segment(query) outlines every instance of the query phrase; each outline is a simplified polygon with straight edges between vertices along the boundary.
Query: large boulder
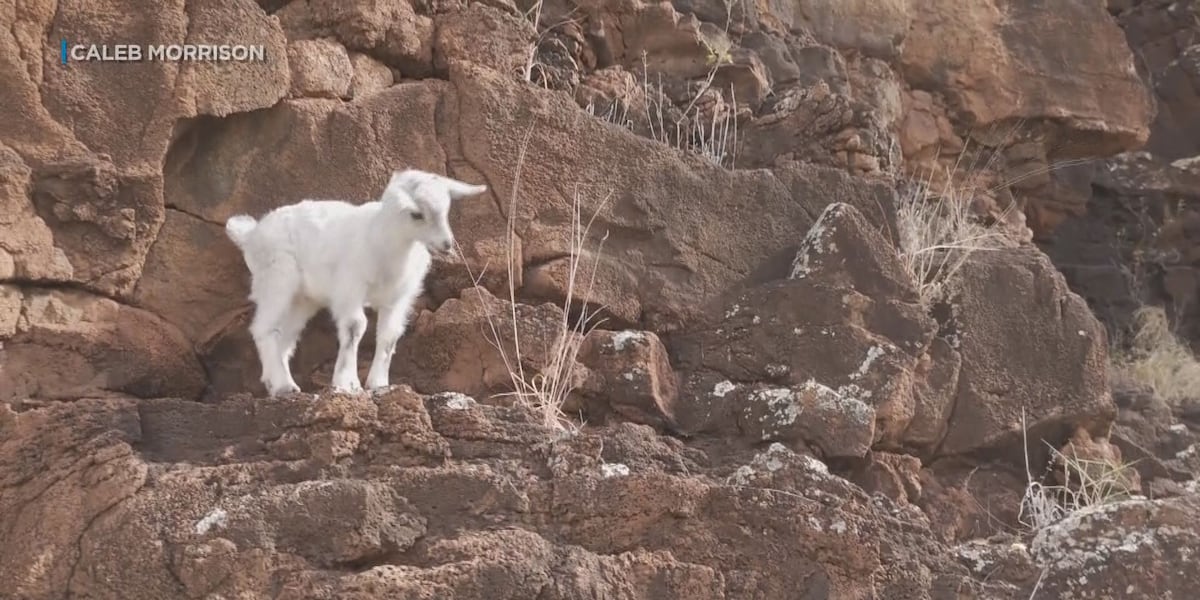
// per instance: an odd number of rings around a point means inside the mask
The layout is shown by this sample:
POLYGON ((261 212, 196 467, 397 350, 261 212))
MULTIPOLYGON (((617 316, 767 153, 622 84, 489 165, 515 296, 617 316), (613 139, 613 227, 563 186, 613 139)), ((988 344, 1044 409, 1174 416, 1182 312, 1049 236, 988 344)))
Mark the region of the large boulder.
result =
POLYGON ((1039 531, 1030 544, 1030 550, 1036 564, 1045 565, 1045 574, 1041 590, 1053 597, 1071 596, 1110 599, 1127 597, 1132 594, 1162 597, 1186 595, 1200 584, 1200 574, 1193 567, 1196 549, 1200 547, 1200 495, 1193 495, 1163 500, 1129 500, 1083 510, 1039 531))
POLYGON ((955 0, 936 0, 910 3, 911 23, 900 55, 900 67, 905 78, 915 88, 941 92, 956 106, 962 120, 975 129, 1001 125, 1019 119, 1040 120, 1057 156, 1089 156, 1110 154, 1142 145, 1149 137, 1149 126, 1156 110, 1135 68, 1133 56, 1121 30, 1101 4, 1084 0, 1065 0, 1049 12, 1041 3, 1022 0, 989 0, 966 7, 955 0), (1101 87, 1106 93, 1093 93, 1101 87))
POLYGON ((938 449, 941 454, 965 453, 1000 444, 1020 444, 1023 413, 1030 438, 1063 439, 1079 426, 1101 436, 1117 416, 1107 377, 1108 338, 1104 329, 1081 298, 1069 290, 1063 278, 1044 254, 1032 247, 974 252, 959 271, 961 289, 953 307, 953 333, 949 334, 961 358, 955 406, 946 436, 938 449))
MULTIPOLYGON (((919 303, 914 283, 886 239, 857 208, 836 202, 828 206, 804 238, 788 278, 757 286, 723 303, 706 324, 673 339, 672 348, 680 369, 686 373, 684 404, 679 408, 684 429, 699 431, 732 426, 768 440, 779 438, 791 426, 813 419, 840 432, 831 436, 861 456, 876 441, 895 447, 904 443, 904 434, 916 413, 912 390, 918 363, 933 339, 936 324, 919 303), (751 427, 741 422, 747 418, 765 424, 751 427)), ((822 426, 813 424, 811 433, 799 437, 819 436, 822 426)), ((931 411, 922 418, 937 419, 944 411, 931 411)), ((829 453, 829 444, 816 442, 829 453)))

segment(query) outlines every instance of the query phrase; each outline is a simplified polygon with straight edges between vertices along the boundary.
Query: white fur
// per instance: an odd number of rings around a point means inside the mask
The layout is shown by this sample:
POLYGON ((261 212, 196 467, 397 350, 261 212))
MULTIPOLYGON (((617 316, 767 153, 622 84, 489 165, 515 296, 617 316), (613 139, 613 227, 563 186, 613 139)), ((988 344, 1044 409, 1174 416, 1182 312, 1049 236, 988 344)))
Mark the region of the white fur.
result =
POLYGON ((379 200, 357 205, 338 200, 305 200, 269 211, 259 222, 247 215, 232 216, 226 223, 227 236, 240 248, 251 276, 251 299, 257 307, 250 327, 262 368, 262 380, 271 396, 300 391, 292 376, 289 363, 305 325, 322 307, 328 309, 337 327, 339 347, 331 385, 337 391, 362 391, 357 364, 358 349, 368 323, 364 307, 372 307, 377 314, 375 354, 365 383, 369 389, 386 387, 395 344, 405 331, 413 302, 422 293, 425 277, 431 265, 430 249, 447 253, 455 244, 448 217, 451 200, 483 193, 488 188, 417 170, 395 171, 379 200))

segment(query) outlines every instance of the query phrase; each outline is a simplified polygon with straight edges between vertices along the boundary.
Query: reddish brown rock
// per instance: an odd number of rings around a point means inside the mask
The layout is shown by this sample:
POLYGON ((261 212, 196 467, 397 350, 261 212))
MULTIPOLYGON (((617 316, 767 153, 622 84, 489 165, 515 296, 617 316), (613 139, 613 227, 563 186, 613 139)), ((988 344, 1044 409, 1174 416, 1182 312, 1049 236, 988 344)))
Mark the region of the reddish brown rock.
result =
POLYGON ((1029 480, 1021 464, 1015 461, 1009 464, 983 464, 955 457, 932 462, 919 472, 920 494, 914 501, 930 519, 931 530, 941 540, 950 544, 986 538, 998 532, 1026 528, 1030 518, 1022 513, 1022 502, 1029 480))
MULTIPOLYGON (((1102 381, 1106 339, 1081 304, 1031 248, 973 257, 949 306, 921 307, 895 258, 892 183, 855 176, 938 165, 970 137, 1004 160, 983 182, 1030 176, 1011 186, 1035 227, 1071 227, 1068 215, 1195 197, 1194 161, 1128 155, 1088 176, 1040 174, 1058 157, 1127 150, 1144 139, 1151 110, 1119 33, 1102 7, 1071 0, 1050 16, 1038 3, 782 2, 546 2, 535 34, 518 2, 234 1, 107 6, 32 1, 0 6, 0 397, 0 578, 17 597, 166 598, 180 597, 773 598, 1029 598, 1043 571, 1041 593, 1120 597, 1129 587, 1178 598, 1196 586, 1185 574, 1198 456, 1191 412, 1125 394, 1116 431, 1102 381), (224 219, 314 197, 374 200, 392 168, 418 167, 489 185, 490 195, 454 205, 451 219, 467 261, 438 260, 394 364, 394 388, 380 393, 256 399, 259 364, 248 335, 245 267, 220 229, 224 219), (994 532, 1015 527, 1025 484, 1018 432, 1075 456, 1137 462, 1145 491, 1178 499, 1087 509, 1034 537, 1034 553, 994 532), (510 370, 489 342, 488 312, 507 338, 509 260, 526 374, 544 372, 563 325, 585 304, 605 306, 606 325, 585 342, 565 409, 585 407, 593 420, 576 433, 550 427, 557 415, 512 406, 510 370), (264 43, 267 61, 241 63, 61 64, 47 38, 264 43), (651 102, 666 102, 671 122, 690 104, 700 116, 738 115, 737 171, 647 138, 651 102), (597 266, 595 285, 564 310, 575 200, 585 219, 604 202, 582 255, 597 266), (1032 130, 1014 142, 986 132, 1019 121, 1032 130), (642 53, 662 91, 641 86, 642 53), (1021 407, 1029 413, 1029 432, 1013 428, 1021 407), (1126 566, 1099 573, 1095 555, 1126 566), (529 56, 537 73, 522 81, 529 56)), ((1191 2, 1110 3, 1159 98, 1153 151, 1186 159, 1194 78, 1191 2)), ((1164 211, 1162 233, 1149 246, 1161 261, 1164 305, 1195 303, 1191 213, 1164 211)), ((293 365, 306 392, 324 386, 337 343, 327 318, 311 322, 293 365)), ((981 212, 995 216, 1008 191, 980 197, 981 212)), ((1107 271, 1094 281, 1124 286, 1107 271)))
POLYGON ((650 332, 629 330, 617 331, 594 330, 588 334, 579 353, 579 362, 588 369, 588 377, 584 385, 588 408, 588 422, 610 411, 623 420, 654 425, 674 426, 675 420, 674 412, 678 394, 678 382, 665 347, 656 335, 650 332))
POLYGON ((963 584, 966 573, 938 544, 919 541, 928 525, 891 514, 815 460, 775 445, 740 464, 729 477, 675 453, 679 442, 634 434, 629 425, 560 441, 557 457, 568 469, 552 470, 533 445, 554 436, 531 413, 438 397, 412 403, 411 392, 399 389, 375 398, 338 396, 284 400, 231 399, 214 406, 181 401, 81 402, 0 413, 0 524, 25 542, 0 547, 0 571, 19 594, 38 597, 80 592, 99 598, 156 598, 192 594, 281 594, 285 597, 368 597, 382 592, 422 596, 442 592, 465 598, 522 597, 552 588, 562 598, 578 598, 602 588, 619 597, 783 597, 802 586, 818 586, 836 595, 919 592, 928 595, 963 584), (315 440, 352 432, 363 442, 331 464, 315 440), (884 566, 890 564, 924 576, 902 578, 884 566), (429 453, 431 440, 445 444, 453 454, 429 453), (286 433, 301 443, 285 446, 270 443, 286 433), (41 452, 23 451, 37 437, 41 452), (93 457, 81 468, 76 451, 93 457), (204 475, 183 465, 205 465, 204 475))
POLYGON ((865 464, 857 468, 850 479, 869 493, 879 493, 902 505, 918 502, 922 494, 921 472, 922 466, 920 460, 913 456, 881 452, 870 452, 865 464))
POLYGON ((394 82, 393 72, 383 63, 362 53, 350 52, 349 56, 353 71, 351 86, 352 97, 359 98, 390 87, 394 82))
POLYGON ((66 161, 47 165, 35 175, 31 195, 34 206, 47 225, 56 232, 55 243, 72 266, 72 279, 107 294, 125 294, 131 291, 140 275, 142 264, 163 220, 162 183, 159 175, 150 171, 123 172, 110 163, 87 159, 66 161))
POLYGON ((938 336, 931 342, 928 350, 918 361, 914 369, 913 406, 913 416, 904 433, 905 444, 925 454, 929 454, 946 435, 958 392, 959 373, 961 369, 962 357, 949 341, 938 336))
MULTIPOLYGON (((731 397, 738 405, 737 426, 743 433, 761 441, 778 441, 793 445, 800 441, 815 449, 821 456, 831 458, 863 457, 875 440, 875 411, 871 405, 862 401, 849 391, 835 390, 811 381, 791 388, 757 386, 752 388, 736 389, 731 397)), ((719 383, 713 390, 714 395, 724 393, 726 388, 719 383)))
POLYGON ((136 404, 128 401, 84 400, 67 403, 56 403, 42 409, 18 414, 5 403, 0 405, 0 497, 0 517, 11 540, 0 550, 0 576, 8 583, 7 592, 26 597, 50 597, 66 595, 76 563, 79 537, 100 515, 136 494, 146 482, 148 466, 129 446, 141 437, 136 404), (36 452, 29 444, 36 438, 36 452))
MULTIPOLYGON (((253 0, 202 0, 198 2, 175 5, 181 9, 189 42, 197 43, 241 45, 262 45, 264 60, 198 62, 183 66, 174 85, 174 93, 183 104, 185 115, 210 115, 220 117, 269 107, 287 95, 289 84, 287 39, 278 21, 262 11, 253 0)), ((162 18, 162 3, 151 3, 146 6, 152 9, 149 13, 162 18)), ((164 43, 180 43, 184 38, 169 32, 164 43)), ((103 39, 88 35, 79 39, 103 39)), ((158 152, 166 151, 166 146, 155 148, 158 152)), ((165 19, 174 26, 174 19, 165 19)))
POLYGON ((908 33, 913 11, 908 0, 866 1, 840 2, 825 0, 804 0, 794 3, 768 0, 759 19, 790 30, 807 29, 821 41, 833 47, 856 50, 879 57, 892 58, 896 56, 908 33))
POLYGON ((1060 449, 1048 469, 1055 483, 1074 490, 1080 490, 1080 481, 1105 481, 1115 495, 1141 495, 1142 489, 1139 472, 1129 466, 1123 458, 1121 449, 1104 438, 1098 436, 1094 437, 1085 429, 1079 428, 1072 435, 1065 446, 1060 449))
POLYGON ((955 407, 947 435, 938 450, 942 454, 962 453, 989 446, 1019 444, 1023 408, 1030 431, 1045 431, 1049 428, 1072 430, 1080 426, 1096 435, 1103 435, 1116 415, 1106 374, 1107 334, 1080 297, 1072 293, 1048 259, 1034 248, 975 252, 960 271, 961 290, 954 304, 954 336, 962 359, 955 407))
POLYGON ((53 232, 28 198, 31 188, 32 171, 10 147, 0 145, 0 214, 4 215, 0 220, 0 279, 16 278, 25 280, 70 281, 73 274, 72 264, 60 248, 55 246, 53 232))
POLYGON ((712 324, 674 340, 673 348, 682 371, 694 371, 685 386, 684 403, 696 403, 680 411, 692 425, 701 429, 720 425, 727 411, 737 411, 738 402, 711 392, 722 379, 738 382, 828 387, 831 394, 870 407, 872 425, 867 446, 881 440, 890 447, 905 443, 902 435, 916 412, 913 391, 915 367, 934 336, 934 322, 918 303, 913 283, 891 247, 858 210, 847 204, 835 203, 826 208, 805 237, 792 265, 790 279, 758 286, 723 304, 724 313, 709 319, 712 324))
POLYGON ((406 383, 425 393, 451 391, 481 398, 514 391, 513 375, 526 372, 525 383, 531 383, 536 374, 558 372, 550 370, 564 328, 561 309, 549 304, 534 306, 520 304, 516 306, 516 329, 514 333, 512 304, 491 295, 485 288, 463 289, 459 298, 445 301, 435 312, 426 311, 414 318, 408 332, 397 347, 392 373, 392 381, 406 383))
POLYGON ((4 342, 5 364, 0 374, 0 399, 15 400, 27 397, 69 399, 117 392, 144 397, 176 396, 190 398, 198 397, 206 385, 205 373, 186 338, 176 329, 149 312, 82 292, 36 289, 15 290, 10 286, 1 286, 8 298, 20 297, 20 312, 15 324, 15 333, 4 342))
MULTIPOLYGON (((0 257, 0 271, 19 271, 31 279, 77 284, 107 295, 126 298, 138 280, 145 254, 161 223, 163 211, 162 160, 178 124, 198 115, 221 115, 271 106, 287 92, 288 73, 279 26, 249 0, 241 0, 216 7, 201 3, 189 17, 180 3, 142 7, 122 5, 131 18, 117 22, 95 15, 108 14, 102 5, 59 12, 48 5, 14 7, 15 45, 2 53, 11 101, 0 102, 8 110, 0 136, 32 170, 23 195, 17 182, 7 190, 5 204, 24 217, 6 223, 5 254, 21 253, 11 268, 0 257), (232 63, 218 67, 204 62, 180 64, 146 60, 128 64, 76 61, 65 66, 50 58, 46 45, 27 46, 36 30, 39 38, 52 29, 70 40, 121 40, 144 45, 181 43, 189 32, 208 43, 260 43, 271 60, 232 63), (54 232, 53 246, 49 244, 32 212, 54 232), (55 68, 42 69, 43 59, 55 68)), ((14 171, 14 182, 26 178, 14 171)))
POLYGON ((537 35, 526 19, 480 4, 473 4, 463 11, 458 11, 441 16, 437 21, 434 43, 434 65, 440 72, 446 72, 451 62, 464 61, 487 67, 501 73, 515 77, 521 74, 532 59, 533 48, 537 35))
POLYGON ((162 227, 148 253, 141 280, 134 294, 134 301, 141 307, 152 311, 178 328, 191 340, 204 340, 206 332, 220 321, 221 317, 248 305, 249 277, 238 250, 227 237, 222 226, 202 220, 184 212, 169 209, 162 227))
POLYGON ((291 95, 295 97, 346 98, 350 97, 351 85, 354 74, 350 59, 344 47, 337 43, 323 39, 317 40, 299 40, 289 43, 287 53, 289 66, 291 70, 291 95))
POLYGON ((266 15, 252 0, 238 0, 226 3, 202 2, 185 10, 184 3, 94 3, 76 10, 50 11, 43 26, 52 27, 58 36, 84 43, 103 43, 95 40, 124 40, 139 44, 179 44, 187 40, 215 44, 263 44, 266 60, 215 64, 211 62, 188 64, 146 60, 129 64, 73 63, 72 68, 61 68, 55 56, 55 68, 45 70, 39 83, 42 102, 55 120, 69 123, 72 134, 93 152, 106 155, 120 169, 158 169, 178 119, 207 114, 219 116, 271 106, 287 92, 288 76, 284 38, 277 22, 266 15), (101 17, 119 8, 129 18, 116 20, 101 17), (117 132, 135 132, 139 135, 122 135, 117 132))
POLYGON ((698 317, 700 305, 762 269, 765 256, 771 263, 795 249, 795 232, 806 230, 814 215, 830 203, 843 201, 873 212, 891 194, 885 186, 852 179, 837 171, 799 166, 770 174, 762 171, 727 171, 681 155, 585 116, 570 99, 520 86, 483 69, 465 66, 450 72, 459 99, 460 130, 476 133, 462 140, 462 153, 493 187, 506 196, 513 190, 515 159, 525 150, 517 207, 517 232, 522 240, 522 260, 528 265, 559 258, 570 252, 570 231, 576 199, 585 222, 603 206, 591 229, 593 236, 609 233, 603 247, 604 256, 620 257, 620 263, 602 275, 636 287, 625 290, 626 302, 637 301, 642 308, 638 328, 662 334, 698 317), (636 164, 637 168, 613 170, 600 165, 636 164), (668 199, 682 197, 692 198, 684 205, 668 199), (572 173, 564 186, 561 173, 572 173))
POLYGON ((1078 1, 1067 2, 1051 14, 1035 3, 993 0, 965 10, 954 0, 913 3, 909 9, 912 24, 900 55, 903 74, 913 87, 944 93, 965 122, 978 129, 1016 119, 1047 119, 1046 132, 1056 141, 1055 150, 1059 156, 1105 155, 1136 147, 1146 141, 1154 111, 1144 85, 1138 77, 1122 32, 1100 4, 1078 1), (1036 61, 1045 56, 1068 57, 1054 64, 1036 61), (1103 84, 1107 93, 1097 95, 1090 91, 1103 84), (1076 42, 1081 39, 1094 40, 1085 48, 1076 42), (1031 64, 1044 65, 1032 71, 1022 66, 1031 64))
POLYGON ((409 0, 390 0, 366 3, 319 0, 313 2, 289 3, 276 14, 290 41, 331 36, 335 37, 348 49, 370 55, 398 69, 405 77, 426 77, 433 70, 433 43, 435 28, 433 20, 425 15, 417 14, 409 0))

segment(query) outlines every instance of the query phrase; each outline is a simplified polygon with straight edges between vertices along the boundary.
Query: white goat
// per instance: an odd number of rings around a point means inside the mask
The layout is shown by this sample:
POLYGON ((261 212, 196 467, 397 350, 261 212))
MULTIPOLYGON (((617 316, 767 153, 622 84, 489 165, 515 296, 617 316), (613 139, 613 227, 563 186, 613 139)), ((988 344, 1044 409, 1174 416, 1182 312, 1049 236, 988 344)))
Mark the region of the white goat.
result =
POLYGON ((292 376, 289 363, 305 325, 322 308, 328 309, 336 325, 339 347, 331 384, 336 391, 360 392, 357 353, 368 323, 364 307, 372 307, 377 314, 375 354, 365 383, 370 390, 388 386, 389 370, 396 343, 405 331, 413 302, 422 293, 425 277, 431 265, 430 250, 447 253, 455 246, 448 218, 451 200, 487 192, 486 185, 474 185, 431 173, 412 169, 394 172, 379 200, 357 205, 337 200, 306 200, 272 210, 258 221, 247 215, 232 216, 225 225, 227 235, 240 249, 252 278, 249 299, 256 303, 251 329, 262 368, 262 380, 271 396, 300 391, 292 376))

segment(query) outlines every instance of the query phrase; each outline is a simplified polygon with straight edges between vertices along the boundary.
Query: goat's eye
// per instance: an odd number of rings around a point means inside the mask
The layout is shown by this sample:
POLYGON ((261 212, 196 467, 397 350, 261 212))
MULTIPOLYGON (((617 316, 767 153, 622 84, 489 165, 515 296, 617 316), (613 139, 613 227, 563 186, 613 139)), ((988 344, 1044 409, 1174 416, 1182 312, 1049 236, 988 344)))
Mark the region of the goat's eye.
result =
POLYGON ((411 216, 414 221, 422 221, 425 219, 425 215, 418 211, 411 212, 411 216))

